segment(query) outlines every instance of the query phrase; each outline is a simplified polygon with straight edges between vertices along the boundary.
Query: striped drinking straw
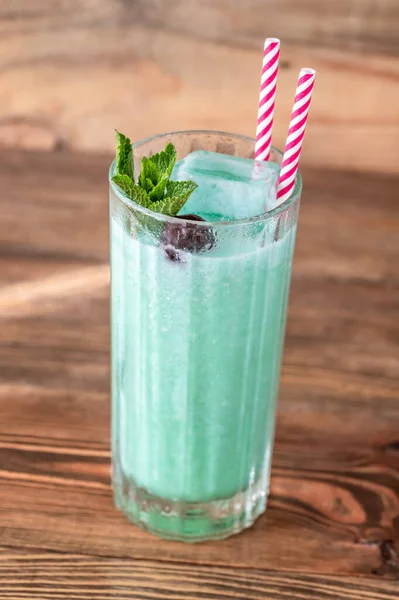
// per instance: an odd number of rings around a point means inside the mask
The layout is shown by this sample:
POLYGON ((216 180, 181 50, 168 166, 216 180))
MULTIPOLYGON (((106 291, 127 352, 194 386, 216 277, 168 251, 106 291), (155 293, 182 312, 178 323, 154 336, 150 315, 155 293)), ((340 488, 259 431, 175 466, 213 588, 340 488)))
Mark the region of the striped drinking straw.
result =
POLYGON ((276 87, 278 72, 278 66, 280 51, 280 40, 276 38, 266 38, 264 45, 264 49, 261 80, 256 137, 254 159, 261 161, 268 161, 270 157, 271 143, 276 91, 276 87))
POLYGON ((312 96, 316 73, 313 69, 303 68, 300 72, 294 102, 281 168, 279 179, 277 194, 277 207, 289 198, 293 191, 304 137, 307 120, 312 96))

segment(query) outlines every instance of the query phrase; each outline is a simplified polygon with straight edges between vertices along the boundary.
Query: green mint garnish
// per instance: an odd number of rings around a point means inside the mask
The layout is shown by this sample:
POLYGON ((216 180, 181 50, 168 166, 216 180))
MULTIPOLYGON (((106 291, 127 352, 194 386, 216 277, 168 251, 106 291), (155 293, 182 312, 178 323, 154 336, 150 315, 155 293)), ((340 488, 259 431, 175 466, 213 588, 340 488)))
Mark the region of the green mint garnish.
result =
POLYGON ((115 184, 131 199, 137 203, 147 208, 148 208, 151 203, 147 194, 140 186, 135 184, 131 178, 127 175, 115 175, 112 179, 115 184))
POLYGON ((133 175, 133 158, 131 141, 124 135, 116 132, 117 147, 116 166, 116 172, 112 180, 130 199, 148 209, 170 216, 176 216, 186 202, 193 191, 198 187, 194 181, 171 181, 170 177, 177 159, 177 153, 173 143, 168 143, 164 150, 148 158, 143 156, 142 160, 141 171, 136 185, 133 175))
POLYGON ((162 199, 166 186, 168 180, 168 176, 160 176, 157 167, 150 158, 142 157, 142 167, 138 182, 139 186, 146 191, 151 201, 155 202, 162 199))
POLYGON ((194 190, 198 187, 196 183, 192 181, 168 181, 166 189, 166 193, 163 199, 156 203, 157 207, 152 209, 165 214, 176 215, 180 211, 194 190), (159 204, 161 208, 157 208, 159 204))
POLYGON ((130 139, 125 136, 117 131, 116 132, 116 140, 117 144, 116 159, 116 173, 119 175, 125 175, 129 177, 133 180, 133 160, 132 145, 130 139))
POLYGON ((156 154, 152 155, 149 159, 156 167, 161 178, 165 177, 170 178, 172 171, 177 159, 177 153, 175 148, 172 143, 168 143, 164 150, 156 154))

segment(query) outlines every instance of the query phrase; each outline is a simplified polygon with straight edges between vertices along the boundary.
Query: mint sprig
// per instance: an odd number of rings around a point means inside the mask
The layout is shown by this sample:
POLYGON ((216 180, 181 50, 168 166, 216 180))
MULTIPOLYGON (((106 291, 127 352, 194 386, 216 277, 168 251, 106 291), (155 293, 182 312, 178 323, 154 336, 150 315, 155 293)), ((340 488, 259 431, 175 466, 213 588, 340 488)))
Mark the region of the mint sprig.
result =
POLYGON ((159 213, 171 216, 176 216, 198 185, 192 181, 171 181, 170 178, 177 159, 176 149, 172 143, 168 143, 164 150, 147 158, 143 156, 140 173, 136 184, 134 180, 132 146, 129 138, 116 131, 117 150, 116 155, 116 173, 111 179, 124 193, 127 197, 144 207, 159 213))
POLYGON ((175 148, 172 143, 168 143, 164 150, 158 153, 151 156, 149 160, 155 165, 161 177, 165 177, 170 178, 173 168, 177 159, 177 153, 175 148))
POLYGON ((131 199, 146 208, 149 208, 150 202, 149 198, 145 191, 140 186, 136 185, 133 181, 128 175, 124 174, 125 175, 115 175, 112 179, 115 184, 131 199))
POLYGON ((129 138, 120 133, 116 131, 116 140, 117 144, 116 157, 116 171, 117 175, 125 175, 129 177, 133 180, 133 160, 132 145, 129 138))

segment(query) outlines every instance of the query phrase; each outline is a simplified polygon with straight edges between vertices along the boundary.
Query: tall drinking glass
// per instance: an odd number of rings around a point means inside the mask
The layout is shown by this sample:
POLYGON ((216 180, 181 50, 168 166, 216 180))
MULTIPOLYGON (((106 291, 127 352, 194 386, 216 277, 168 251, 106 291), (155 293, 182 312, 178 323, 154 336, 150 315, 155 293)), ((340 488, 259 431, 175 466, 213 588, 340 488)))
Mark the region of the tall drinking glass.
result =
MULTIPOLYGON (((302 178, 298 175, 294 192, 291 198, 275 210, 250 219, 219 222, 187 221, 152 212, 128 200, 111 181, 110 186, 112 328, 112 452, 114 500, 117 506, 131 521, 165 538, 187 541, 197 541, 223 538, 250 526, 266 507, 288 295, 302 178), (184 239, 198 240, 202 243, 186 244, 184 239)), ((254 141, 242 136, 210 131, 188 131, 157 136, 133 145, 135 172, 139 173, 141 157, 161 151, 170 140, 176 147, 179 160, 198 148, 246 158, 253 157, 254 141)), ((281 163, 281 153, 273 149, 271 160, 281 163)))

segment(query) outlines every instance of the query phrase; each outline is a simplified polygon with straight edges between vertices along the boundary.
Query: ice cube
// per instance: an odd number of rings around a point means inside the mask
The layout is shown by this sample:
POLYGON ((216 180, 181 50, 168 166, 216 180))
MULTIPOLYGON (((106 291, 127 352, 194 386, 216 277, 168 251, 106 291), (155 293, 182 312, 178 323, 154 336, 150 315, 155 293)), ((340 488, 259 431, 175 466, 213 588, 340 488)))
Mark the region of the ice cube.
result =
POLYGON ((280 168, 276 163, 256 161, 218 153, 199 150, 191 153, 175 164, 171 179, 176 180, 194 180, 199 186, 190 197, 178 215, 194 213, 210 221, 234 220, 253 217, 275 208, 278 176, 280 168))

